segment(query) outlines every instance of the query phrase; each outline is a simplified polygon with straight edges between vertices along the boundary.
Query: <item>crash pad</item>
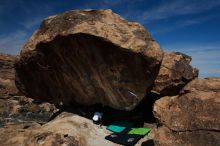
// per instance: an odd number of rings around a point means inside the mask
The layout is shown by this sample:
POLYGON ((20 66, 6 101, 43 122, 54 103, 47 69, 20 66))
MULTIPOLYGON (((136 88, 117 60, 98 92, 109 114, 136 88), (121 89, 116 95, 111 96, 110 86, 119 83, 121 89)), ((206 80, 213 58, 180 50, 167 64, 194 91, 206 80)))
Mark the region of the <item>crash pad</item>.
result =
POLYGON ((136 144, 136 143, 143 137, 139 135, 127 134, 117 133, 113 133, 113 134, 106 136, 105 139, 106 139, 113 142, 121 145, 132 146, 136 144))
POLYGON ((142 135, 142 136, 148 134, 150 132, 150 128, 133 128, 127 133, 129 134, 142 135))
POLYGON ((112 124, 106 127, 107 129, 108 130, 116 133, 120 133, 124 131, 125 129, 129 128, 130 129, 131 128, 133 124, 131 123, 125 122, 117 121, 112 124))

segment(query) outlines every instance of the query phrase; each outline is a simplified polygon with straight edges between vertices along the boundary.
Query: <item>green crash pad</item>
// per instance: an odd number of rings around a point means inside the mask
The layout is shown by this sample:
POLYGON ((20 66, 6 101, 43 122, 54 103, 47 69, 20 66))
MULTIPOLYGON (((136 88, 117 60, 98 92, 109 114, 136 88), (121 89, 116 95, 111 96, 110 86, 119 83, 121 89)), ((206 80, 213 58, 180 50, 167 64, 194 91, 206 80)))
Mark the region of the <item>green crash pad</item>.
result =
POLYGON ((132 134, 141 135, 145 135, 149 133, 150 132, 150 128, 131 128, 133 129, 129 131, 128 134, 132 134))
POLYGON ((123 131, 127 128, 131 128, 133 124, 132 123, 124 122, 116 121, 118 122, 115 122, 107 127, 107 130, 117 133, 121 133, 123 131))

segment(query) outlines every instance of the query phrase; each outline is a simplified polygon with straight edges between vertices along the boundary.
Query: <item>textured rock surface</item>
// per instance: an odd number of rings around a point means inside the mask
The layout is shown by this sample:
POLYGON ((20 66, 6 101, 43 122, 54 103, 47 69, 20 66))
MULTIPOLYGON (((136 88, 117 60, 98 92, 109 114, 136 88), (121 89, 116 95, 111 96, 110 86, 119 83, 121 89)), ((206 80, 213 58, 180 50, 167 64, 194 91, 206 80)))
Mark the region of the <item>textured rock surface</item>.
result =
POLYGON ((203 79, 196 79, 187 84, 182 90, 181 92, 183 93, 181 94, 195 91, 212 92, 220 92, 220 78, 207 78, 203 79))
POLYGON ((49 131, 44 131, 42 130, 40 125, 36 123, 23 123, 25 124, 8 125, 3 128, 0 128, 0 136, 1 134, 0 142, 2 146, 79 146, 78 140, 77 142, 74 137, 66 135, 65 136, 58 133, 53 133, 49 131))
POLYGON ((220 78, 216 78, 214 79, 198 79, 193 81, 186 86, 183 90, 188 92, 178 96, 168 97, 170 96, 164 97, 156 101, 154 105, 154 112, 155 116, 159 119, 162 124, 166 126, 175 131, 196 130, 196 129, 211 130, 220 130, 220 92, 219 87, 220 78), (200 86, 202 82, 203 86, 200 86))
POLYGON ((158 72, 159 66, 162 60, 163 53, 158 44, 153 40, 148 32, 139 24, 135 22, 130 22, 111 12, 111 10, 78 10, 74 11, 69 11, 59 15, 49 17, 44 20, 40 28, 35 32, 22 49, 20 60, 16 63, 17 79, 18 88, 24 93, 34 98, 67 105, 69 104, 78 103, 86 105, 90 105, 96 103, 101 103, 117 109, 132 110, 143 98, 147 90, 150 90, 158 72))
MULTIPOLYGON (((105 126, 100 127, 92 123, 92 121, 77 115, 72 114, 64 112, 57 117, 53 120, 42 126, 36 123, 31 123, 12 125, 8 125, 3 128, 0 128, 0 141, 1 145, 7 145, 14 146, 23 145, 27 146, 31 145, 36 146, 40 145, 45 146, 104 146, 102 145, 109 146, 116 146, 118 145, 107 140, 105 140, 105 136, 109 135, 111 132, 107 131, 105 126), (8 132, 7 136, 3 134, 8 132)), ((135 146, 140 146, 143 140, 147 140, 149 138, 146 136, 135 146)))
POLYGON ((156 146, 219 146, 220 144, 220 134, 219 132, 211 131, 204 131, 200 130, 196 131, 175 132, 172 131, 165 127, 162 127, 158 129, 157 130, 154 137, 155 145, 156 146))
POLYGON ((7 99, 0 99, 0 127, 9 124, 14 124, 26 122, 33 121, 40 123, 44 123, 48 122, 48 121, 58 109, 53 105, 48 103, 44 103, 38 104, 33 102, 33 99, 28 98, 24 96, 14 96, 7 99))
POLYGON ((17 94, 18 92, 18 91, 16 87, 14 82, 15 80, 15 76, 14 63, 17 57, 15 56, 3 54, 0 54, 0 98, 8 98, 10 96, 9 93, 12 94, 17 94))
POLYGON ((204 146, 208 145, 212 146, 216 146, 220 145, 220 83, 220 78, 208 78, 206 79, 196 79, 188 83, 181 91, 181 95, 175 96, 169 96, 163 97, 155 102, 153 111, 155 116, 163 126, 157 130, 155 137, 156 145, 163 146, 175 145, 176 146, 184 146, 186 145, 195 146, 199 145, 204 146))
POLYGON ((0 78, 13 80, 15 79, 14 74, 15 70, 14 72, 14 63, 17 57, 15 56, 4 54, 0 53, 0 78))
POLYGON ((153 86, 153 91, 155 91, 163 96, 172 95, 177 95, 180 91, 188 82, 197 77, 198 77, 198 70, 190 65, 191 57, 181 53, 177 52, 169 52, 164 54, 163 60, 160 68, 159 73, 155 81, 154 88, 153 86))
POLYGON ((199 92, 195 93, 188 93, 180 96, 168 97, 164 97, 157 101, 155 105, 154 106, 154 111, 155 115, 160 121, 163 125, 165 125, 171 129, 175 131, 183 131, 188 130, 205 129, 220 130, 220 92, 216 93, 208 92, 199 92))

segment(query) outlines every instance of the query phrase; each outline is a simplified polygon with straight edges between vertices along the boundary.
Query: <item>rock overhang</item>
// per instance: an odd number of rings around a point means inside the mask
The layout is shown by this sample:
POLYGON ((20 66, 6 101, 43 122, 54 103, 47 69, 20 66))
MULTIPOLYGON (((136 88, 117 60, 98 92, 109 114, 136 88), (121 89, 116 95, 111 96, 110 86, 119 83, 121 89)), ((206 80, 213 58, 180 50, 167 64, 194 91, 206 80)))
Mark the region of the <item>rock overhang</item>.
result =
POLYGON ((96 103, 101 103, 117 109, 132 110, 144 97, 146 92, 150 90, 157 75, 163 55, 163 52, 157 42, 153 40, 148 32, 139 23, 127 21, 116 14, 108 10, 92 10, 78 11, 71 11, 45 19, 38 31, 34 33, 24 46, 21 52, 21 58, 16 64, 18 88, 26 94, 34 98, 48 101, 70 105, 76 103, 90 105, 96 103))

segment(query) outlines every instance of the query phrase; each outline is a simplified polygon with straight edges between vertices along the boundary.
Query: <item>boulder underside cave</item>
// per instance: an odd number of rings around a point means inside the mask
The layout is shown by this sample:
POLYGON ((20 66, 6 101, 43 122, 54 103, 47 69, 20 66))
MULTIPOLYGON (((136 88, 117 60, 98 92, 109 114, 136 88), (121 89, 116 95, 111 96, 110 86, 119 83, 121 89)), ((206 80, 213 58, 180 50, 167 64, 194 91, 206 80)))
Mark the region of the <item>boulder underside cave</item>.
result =
POLYGON ((29 54, 31 55, 21 59, 17 66, 17 77, 19 77, 19 81, 26 85, 24 89, 20 88, 24 92, 30 96, 39 99, 50 101, 57 103, 61 102, 66 105, 70 105, 76 103, 87 105, 98 103, 102 103, 119 109, 121 108, 130 109, 135 107, 145 95, 146 91, 153 83, 153 78, 155 78, 155 69, 149 71, 149 63, 142 53, 135 53, 125 49, 123 49, 98 37, 86 34, 74 34, 76 35, 62 36, 57 36, 53 41, 46 43, 40 43, 35 50, 29 54))
POLYGON ((144 98, 146 93, 151 90, 155 79, 159 71, 161 60, 162 62, 163 52, 157 42, 153 40, 148 32, 139 24, 135 22, 131 22, 124 19, 110 10, 77 10, 75 11, 70 11, 54 16, 49 17, 45 19, 40 27, 31 37, 24 46, 21 52, 20 59, 15 63, 16 73, 16 83, 20 91, 33 98, 39 100, 52 102, 57 104, 70 105, 82 104, 83 105, 91 105, 97 103, 109 106, 116 109, 127 110, 132 110, 144 98))

